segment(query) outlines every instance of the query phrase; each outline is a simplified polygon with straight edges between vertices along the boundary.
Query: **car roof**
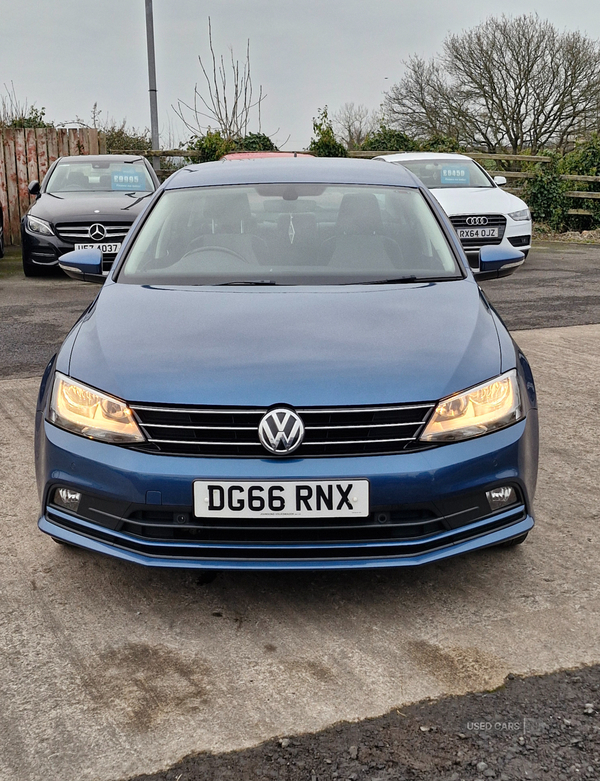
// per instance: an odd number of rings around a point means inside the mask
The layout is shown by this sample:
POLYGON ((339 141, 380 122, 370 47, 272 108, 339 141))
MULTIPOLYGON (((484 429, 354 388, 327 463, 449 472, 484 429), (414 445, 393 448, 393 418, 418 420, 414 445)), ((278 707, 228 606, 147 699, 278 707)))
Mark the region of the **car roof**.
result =
POLYGON ((131 163, 144 160, 144 157, 140 155, 118 155, 109 154, 105 155, 88 155, 68 156, 60 157, 59 162, 71 162, 75 163, 82 162, 91 162, 89 163, 99 162, 131 163))
POLYGON ((412 161, 440 159, 445 160, 471 160, 471 158, 466 155, 454 153, 419 152, 405 152, 379 156, 374 159, 390 162, 412 161))
POLYGON ((229 153, 223 156, 221 159, 228 160, 241 160, 278 157, 310 157, 314 156, 307 153, 286 152, 276 151, 256 151, 254 152, 239 152, 229 153))
POLYGON ((397 166, 382 165, 380 161, 338 158, 318 158, 314 157, 280 158, 271 157, 258 160, 248 159, 243 166, 231 165, 231 161, 224 160, 187 166, 173 174, 164 185, 165 189, 174 189, 217 185, 287 183, 357 184, 391 186, 422 187, 421 183, 408 171, 397 166))

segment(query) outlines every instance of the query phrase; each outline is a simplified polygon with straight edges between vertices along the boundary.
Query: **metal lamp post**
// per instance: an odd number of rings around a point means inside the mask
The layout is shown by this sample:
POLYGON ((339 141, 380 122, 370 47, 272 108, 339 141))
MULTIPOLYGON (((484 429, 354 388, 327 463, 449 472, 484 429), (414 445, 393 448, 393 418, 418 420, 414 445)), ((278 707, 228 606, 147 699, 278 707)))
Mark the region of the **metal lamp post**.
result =
MULTIPOLYGON (((145 0, 146 24, 148 63, 149 93, 150 99, 151 141, 153 150, 159 149, 158 111, 157 104, 156 72, 154 38, 153 11, 152 0, 145 0)), ((154 168, 159 169, 159 157, 153 157, 152 162, 154 168)))

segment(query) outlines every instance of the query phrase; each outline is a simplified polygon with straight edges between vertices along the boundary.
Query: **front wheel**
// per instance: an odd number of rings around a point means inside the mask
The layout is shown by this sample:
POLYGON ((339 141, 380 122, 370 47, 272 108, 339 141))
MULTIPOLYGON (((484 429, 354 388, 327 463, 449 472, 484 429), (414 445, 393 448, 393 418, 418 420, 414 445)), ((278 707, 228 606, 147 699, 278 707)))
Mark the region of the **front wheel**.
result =
POLYGON ((23 255, 22 261, 23 265, 23 272, 26 277, 36 277, 45 276, 48 270, 42 266, 37 265, 23 255))

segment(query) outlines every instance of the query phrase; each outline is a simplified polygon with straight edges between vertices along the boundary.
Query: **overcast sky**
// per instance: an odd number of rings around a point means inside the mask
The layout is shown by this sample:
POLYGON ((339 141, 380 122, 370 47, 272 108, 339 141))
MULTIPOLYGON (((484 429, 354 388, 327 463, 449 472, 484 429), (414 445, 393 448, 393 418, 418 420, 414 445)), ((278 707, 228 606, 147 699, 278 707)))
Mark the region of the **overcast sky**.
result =
MULTIPOLYGON (((578 29, 594 38, 600 38, 600 13, 594 0, 504 0, 500 3, 487 0, 370 0, 154 0, 159 121, 163 147, 170 139, 183 140, 188 135, 171 107, 180 99, 191 102, 195 83, 203 85, 197 54, 207 55, 207 17, 211 17, 216 52, 227 54, 230 46, 238 59, 243 60, 247 38, 250 42, 254 89, 262 84, 266 97, 263 103, 262 129, 280 143, 288 149, 303 149, 309 142, 316 109, 327 104, 331 112, 349 100, 376 110, 386 89, 403 75, 403 61, 412 53, 433 57, 449 32, 460 32, 499 12, 515 15, 535 11, 561 29, 578 29)), ((46 118, 58 123, 80 117, 88 119, 95 101, 104 114, 142 129, 149 126, 149 115, 144 0, 0 0, 0 90, 12 82, 19 101, 46 108, 46 118)))

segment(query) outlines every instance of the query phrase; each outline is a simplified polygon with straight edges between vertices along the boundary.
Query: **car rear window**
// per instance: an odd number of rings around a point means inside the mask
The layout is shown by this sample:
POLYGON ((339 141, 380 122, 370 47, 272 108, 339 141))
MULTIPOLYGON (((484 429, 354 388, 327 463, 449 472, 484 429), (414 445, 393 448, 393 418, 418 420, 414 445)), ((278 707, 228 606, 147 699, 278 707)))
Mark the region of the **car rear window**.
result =
POLYGON ((165 191, 143 224, 119 273, 118 281, 145 284, 335 284, 367 282, 401 278, 430 279, 448 279, 460 277, 461 273, 443 230, 422 193, 415 188, 296 184, 266 184, 250 186, 204 187, 165 191))

